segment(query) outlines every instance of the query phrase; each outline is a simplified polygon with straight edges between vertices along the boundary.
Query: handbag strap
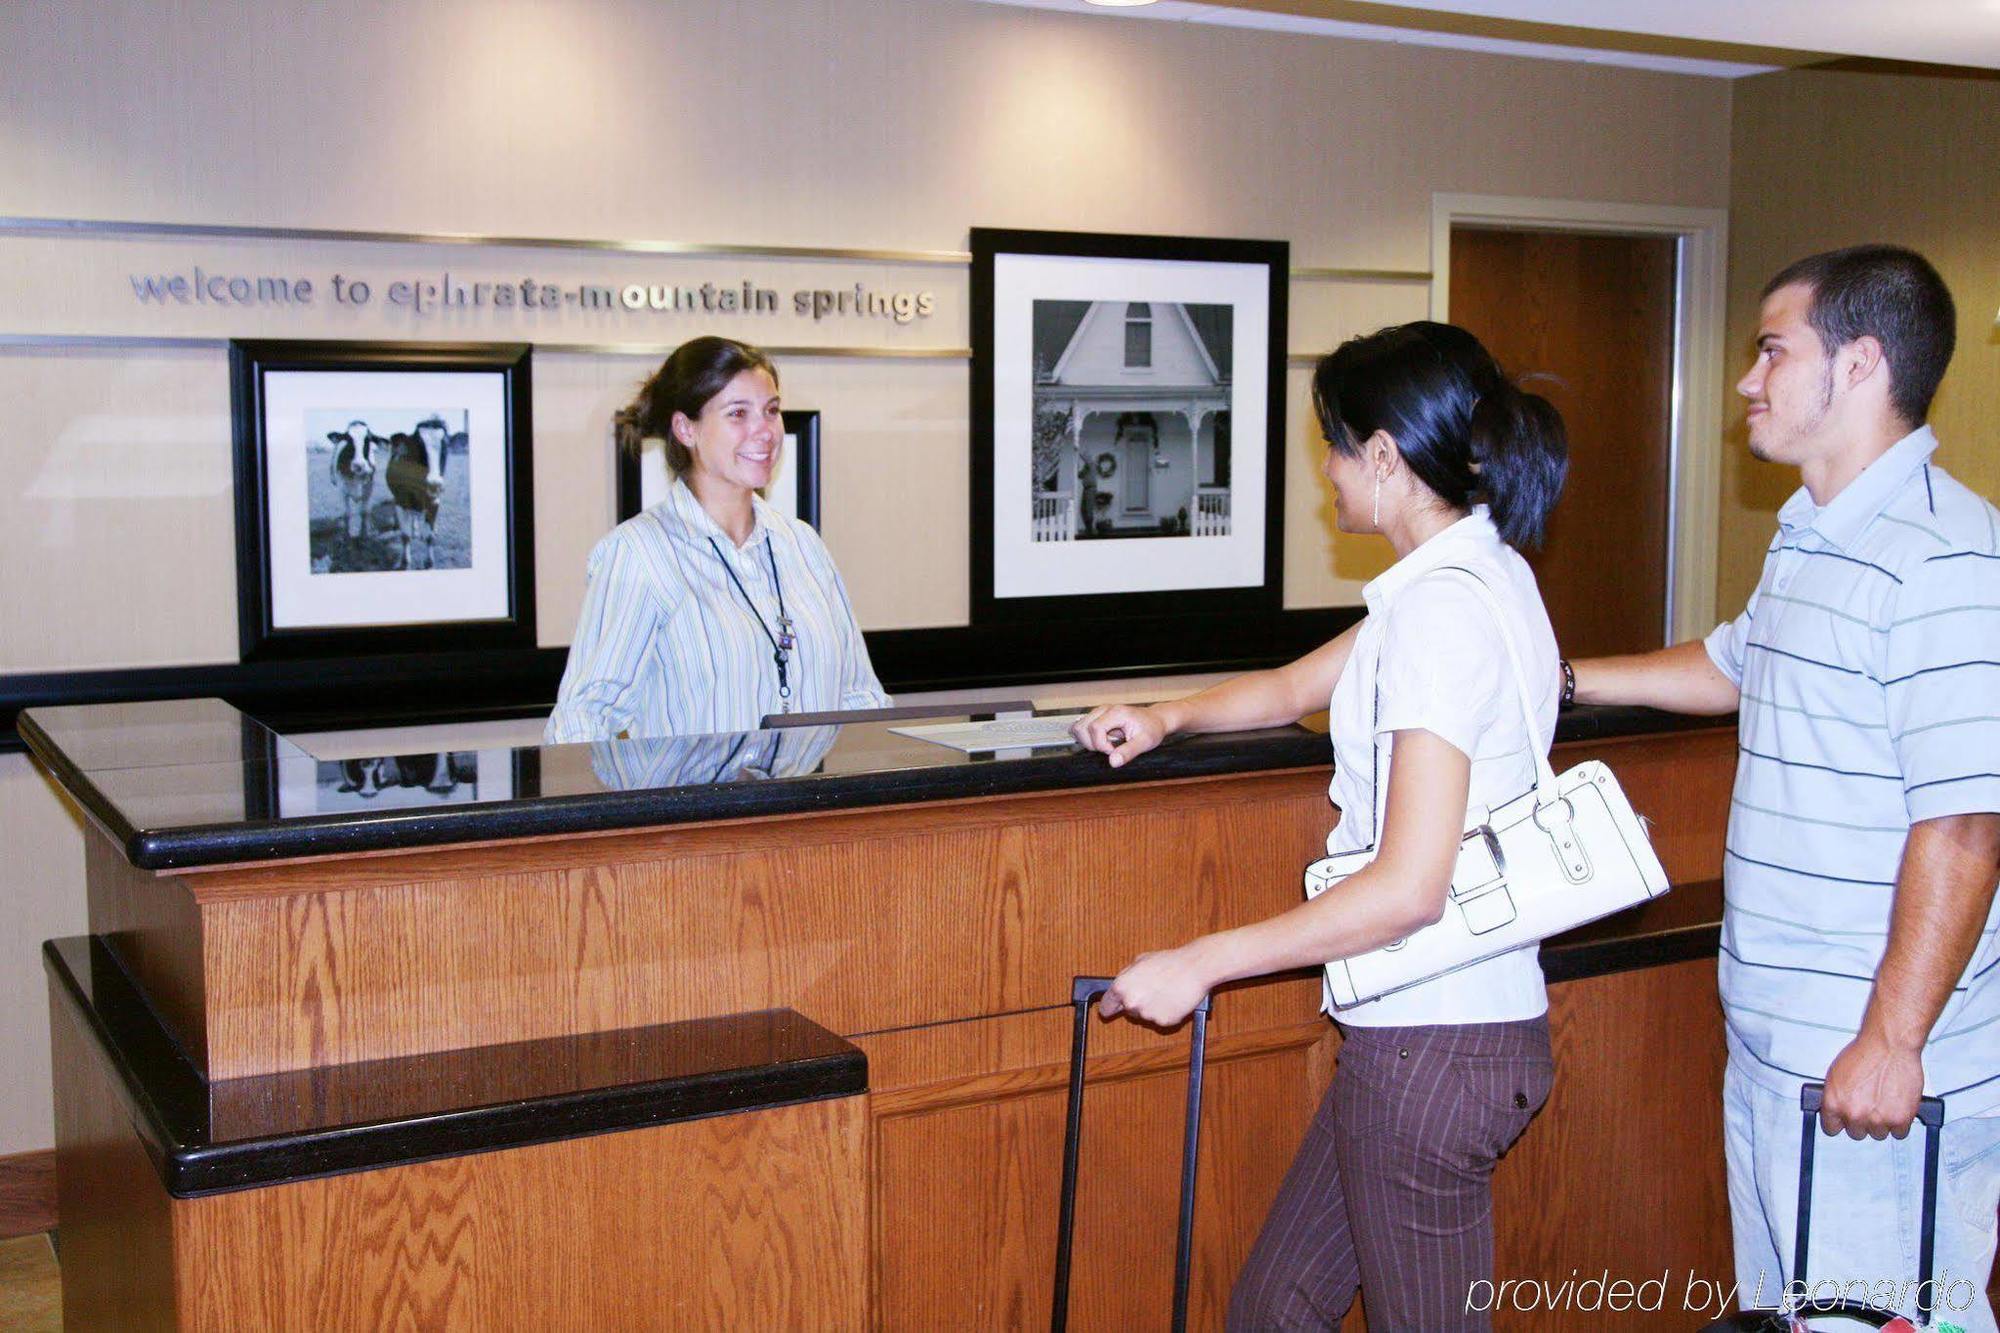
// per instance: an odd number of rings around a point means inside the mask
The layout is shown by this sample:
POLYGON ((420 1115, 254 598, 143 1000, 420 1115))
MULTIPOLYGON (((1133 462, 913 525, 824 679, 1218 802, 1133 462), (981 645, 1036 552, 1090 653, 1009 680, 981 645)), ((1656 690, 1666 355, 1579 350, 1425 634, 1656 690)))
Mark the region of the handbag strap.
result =
MULTIPOLYGON (((1524 733, 1536 764, 1537 809, 1545 808, 1560 801, 1556 777, 1546 751, 1536 744, 1537 721, 1521 654, 1505 612, 1489 585, 1469 568, 1446 564, 1420 577, 1457 574, 1463 577, 1453 580, 1468 586, 1491 614, 1498 629, 1522 713, 1524 733)), ((1373 806, 1374 846, 1379 848, 1385 825, 1385 811, 1379 787, 1379 700, 1380 653, 1377 649, 1376 678, 1370 724, 1371 754, 1371 802, 1373 806)))
POLYGON ((1435 573, 1463 575, 1459 581, 1471 588, 1495 620, 1511 672, 1522 714, 1527 742, 1536 764, 1537 808, 1543 808, 1559 801, 1556 777, 1546 751, 1536 743, 1537 720, 1521 653, 1506 614, 1489 585, 1474 572, 1461 566, 1441 566, 1435 573))

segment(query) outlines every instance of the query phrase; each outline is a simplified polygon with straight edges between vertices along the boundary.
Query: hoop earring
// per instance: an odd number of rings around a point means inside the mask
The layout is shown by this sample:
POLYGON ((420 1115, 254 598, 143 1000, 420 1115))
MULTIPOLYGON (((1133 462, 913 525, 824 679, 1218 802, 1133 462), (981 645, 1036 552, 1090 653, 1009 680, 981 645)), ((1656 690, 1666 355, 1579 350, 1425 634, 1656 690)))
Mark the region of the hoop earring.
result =
POLYGON ((1377 473, 1374 479, 1371 525, 1378 533, 1380 530, 1380 510, 1381 476, 1377 473))

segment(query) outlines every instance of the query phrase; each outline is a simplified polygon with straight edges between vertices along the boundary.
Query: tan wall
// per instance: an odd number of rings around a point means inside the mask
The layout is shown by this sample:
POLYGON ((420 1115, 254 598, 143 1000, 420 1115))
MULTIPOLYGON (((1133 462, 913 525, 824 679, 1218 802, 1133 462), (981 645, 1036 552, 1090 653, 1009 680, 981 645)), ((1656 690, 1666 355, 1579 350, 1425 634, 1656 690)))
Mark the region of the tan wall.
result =
MULTIPOLYGON (((963 249, 970 224, 1288 238, 1296 265, 1429 270, 1430 195, 1442 191, 1715 207, 1727 204, 1730 86, 1720 81, 1506 57, 932 0, 745 0, 727 5, 591 0, 555 5, 444 0, 405 4, 207 6, 108 0, 10 8, 0 43, 0 209, 22 215, 822 246, 963 249)), ((0 351, 0 461, 19 482, 0 502, 0 670, 201 662, 234 656, 226 375, 221 352, 50 353, 0 351), (83 467, 56 445, 94 439, 104 451, 83 467)), ((829 539, 867 626, 954 624, 966 616, 966 393, 963 363, 801 361, 787 368, 787 398, 827 412, 829 539), (905 530, 912 474, 937 517, 916 534, 905 530)), ((42 936, 81 925, 76 825, 19 757, 0 761, 9 857, 0 879, 10 930, 0 973, 0 1063, 16 1072, 0 1105, 0 1154, 47 1145, 46 1033, 33 950, 42 936)), ((601 421, 638 368, 632 361, 553 358, 537 385, 537 541, 541 642, 566 643, 580 596, 583 555, 611 518, 601 421)), ((1331 542, 1299 372, 1290 381, 1285 601, 1293 607, 1353 603, 1380 553, 1331 542)), ((1292 350, 1325 349, 1349 334, 1428 313, 1424 284, 1302 282, 1293 286, 1292 350)), ((0 332, 67 327, 90 305, 19 308, 30 275, 0 268, 0 332)), ((927 331, 936 345, 966 345, 963 304, 927 331)), ((533 338, 520 327, 451 331, 533 338)))
MULTIPOLYGON (((1733 121, 1731 248, 1727 343, 1731 383, 1747 369, 1753 348, 1759 293, 1767 279, 1791 260, 1816 251, 1872 240, 1912 245, 1932 259, 1952 289, 1959 313, 1958 350, 1932 410, 1931 422, 1942 442, 1939 459, 1957 478, 1988 498, 2000 496, 2000 452, 1995 449, 2000 393, 2000 81, 1801 71, 1762 76, 1737 83, 1733 121)), ((1796 471, 1758 462, 1746 454, 1740 401, 1732 396, 1722 484, 1717 608, 1723 616, 1737 613, 1755 586, 1779 506, 1798 486, 1796 471)))

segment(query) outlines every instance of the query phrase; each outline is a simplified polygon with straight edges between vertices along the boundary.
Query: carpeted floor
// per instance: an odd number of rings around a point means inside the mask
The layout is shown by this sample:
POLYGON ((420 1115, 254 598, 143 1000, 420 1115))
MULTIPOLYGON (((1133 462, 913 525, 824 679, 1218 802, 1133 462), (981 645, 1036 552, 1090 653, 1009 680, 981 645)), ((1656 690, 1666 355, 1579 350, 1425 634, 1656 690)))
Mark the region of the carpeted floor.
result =
POLYGON ((46 1235, 33 1235, 0 1241, 0 1329, 7 1333, 59 1333, 62 1327, 60 1280, 55 1254, 46 1235))

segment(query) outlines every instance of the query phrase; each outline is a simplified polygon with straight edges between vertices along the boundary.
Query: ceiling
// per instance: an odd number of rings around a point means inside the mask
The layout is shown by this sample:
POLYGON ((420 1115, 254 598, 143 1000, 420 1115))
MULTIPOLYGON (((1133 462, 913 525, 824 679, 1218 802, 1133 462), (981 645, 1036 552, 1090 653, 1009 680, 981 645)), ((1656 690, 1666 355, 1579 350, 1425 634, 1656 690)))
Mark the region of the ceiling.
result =
POLYGON ((1133 19, 1203 23, 1478 50, 1731 77, 1808 64, 1864 61, 1956 66, 1970 71, 2000 70, 2000 0, 1611 0, 1243 0, 1160 0, 1143 8, 1107 9, 1076 0, 990 0, 1003 3, 1133 19))

